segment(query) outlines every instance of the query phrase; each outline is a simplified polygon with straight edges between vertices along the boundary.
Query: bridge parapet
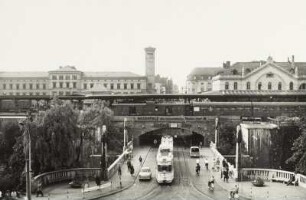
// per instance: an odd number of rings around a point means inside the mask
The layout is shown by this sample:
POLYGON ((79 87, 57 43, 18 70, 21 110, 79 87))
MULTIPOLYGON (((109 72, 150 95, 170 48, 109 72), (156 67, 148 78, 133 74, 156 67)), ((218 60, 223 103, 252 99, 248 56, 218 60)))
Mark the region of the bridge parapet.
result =
MULTIPOLYGON (((89 178, 93 178, 96 176, 100 176, 101 172, 101 168, 75 168, 71 169, 67 169, 49 172, 43 173, 38 175, 33 178, 33 183, 32 181, 33 186, 32 188, 34 192, 36 188, 39 182, 40 183, 44 186, 61 182, 70 181, 74 179, 75 177, 79 176, 89 178)), ((112 177, 116 172, 117 171, 119 166, 124 162, 126 157, 125 155, 129 153, 130 149, 129 149, 124 152, 109 166, 107 170, 108 174, 108 177, 112 177)), ((128 146, 130 147, 132 144, 129 143, 128 146)))
MULTIPOLYGON (((242 176, 243 178, 247 180, 253 180, 258 177, 262 178, 263 180, 270 181, 282 182, 284 183, 289 181, 290 179, 294 174, 294 172, 285 171, 285 170, 270 169, 250 168, 244 168, 241 170, 242 176)), ((306 188, 306 176, 301 174, 297 174, 296 173, 295 178, 298 182, 298 185, 301 187, 306 188)))

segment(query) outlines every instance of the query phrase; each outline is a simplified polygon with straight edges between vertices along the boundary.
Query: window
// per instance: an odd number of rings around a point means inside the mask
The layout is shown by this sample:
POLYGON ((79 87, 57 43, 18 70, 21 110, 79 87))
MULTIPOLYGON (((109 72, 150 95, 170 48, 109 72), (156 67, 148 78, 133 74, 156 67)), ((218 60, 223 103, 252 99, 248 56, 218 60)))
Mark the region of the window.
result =
POLYGON ((59 78, 59 80, 63 80, 63 75, 60 75, 59 78))
POLYGON ((6 84, 3 84, 3 89, 6 89, 6 84))
POLYGON ((272 83, 270 81, 268 84, 268 90, 271 90, 272 88, 272 83))
POLYGON ((59 82, 59 88, 63 88, 63 82, 59 82))
POLYGON ((53 82, 53 88, 56 88, 56 82, 53 82))
POLYGON ((139 83, 137 83, 137 89, 141 89, 141 84, 139 83))
POLYGON ((61 90, 59 93, 60 96, 63 96, 63 92, 61 90))
POLYGON ((46 89, 46 84, 43 84, 43 89, 46 89))
POLYGON ((112 82, 110 85, 110 89, 113 90, 114 88, 114 84, 112 82))
POLYGON ((67 90, 66 95, 70 95, 70 92, 68 91, 67 90))
POLYGON ((70 87, 70 83, 68 82, 66 82, 66 88, 69 88, 70 87))
POLYGON ((227 82, 225 82, 225 90, 228 90, 229 88, 229 83, 227 82))
POLYGON ((41 94, 38 92, 36 92, 36 96, 39 96, 41 94))
POLYGON ((90 88, 93 88, 94 86, 94 84, 92 82, 90 85, 90 88))
POLYGON ((31 92, 28 94, 31 96, 34 94, 31 92))
POLYGON ((11 91, 13 88, 13 84, 9 84, 11 91))
POLYGON ((247 90, 250 90, 251 89, 250 84, 250 82, 247 82, 247 90))
POLYGON ((266 74, 266 75, 267 78, 271 78, 275 75, 274 74, 270 72, 271 73, 266 74))
POLYGON ((76 88, 76 82, 73 82, 73 88, 76 88))
POLYGON ((66 75, 65 78, 66 80, 70 80, 70 76, 68 75, 66 75))
POLYGON ((127 83, 124 83, 124 89, 127 89, 127 83))
POLYGON ((130 86, 132 90, 133 88, 134 90, 134 84, 132 82, 130 86))
POLYGON ((282 83, 280 81, 278 84, 278 90, 282 90, 282 83))
POLYGON ((24 82, 23 87, 23 89, 26 89, 26 84, 24 82))
POLYGON ((36 85, 36 89, 39 89, 40 88, 38 82, 36 85))
POLYGON ((19 84, 16 84, 16 89, 19 90, 19 86, 20 88, 19 84))
POLYGON ((105 88, 107 88, 107 84, 105 83, 103 84, 105 88))
POLYGON ((87 84, 85 82, 83 85, 83 89, 87 89, 87 84))
POLYGON ((19 96, 21 94, 18 92, 16 92, 16 95, 19 96))
POLYGON ((293 82, 290 82, 289 89, 292 90, 293 90, 293 82))
POLYGON ((260 81, 258 84, 258 90, 261 90, 262 88, 262 83, 260 81))
POLYGON ((238 88, 237 82, 234 82, 234 90, 237 90, 238 88))
POLYGON ((57 76, 53 75, 52 76, 52 80, 57 80, 57 76))
POLYGON ((29 85, 29 89, 33 89, 33 84, 31 82, 29 85))
POLYGON ((171 115, 172 113, 172 107, 166 107, 165 109, 166 115, 171 115))
POLYGON ((117 83, 117 89, 120 89, 120 83, 117 83))
POLYGON ((129 115, 135 115, 136 113, 136 107, 134 106, 130 106, 129 109, 129 115))
POLYGON ((77 75, 73 75, 72 78, 73 80, 77 80, 77 75))
POLYGON ((237 75, 238 73, 239 72, 235 69, 233 70, 232 71, 233 75, 237 75))

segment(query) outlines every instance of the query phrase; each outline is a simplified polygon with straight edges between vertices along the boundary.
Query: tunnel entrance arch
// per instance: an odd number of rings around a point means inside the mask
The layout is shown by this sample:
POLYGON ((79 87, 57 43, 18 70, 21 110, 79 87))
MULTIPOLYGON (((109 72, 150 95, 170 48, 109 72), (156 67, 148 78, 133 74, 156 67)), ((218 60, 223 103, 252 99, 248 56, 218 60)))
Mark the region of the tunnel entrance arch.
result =
POLYGON ((154 145, 154 140, 158 141, 155 145, 159 145, 160 143, 161 137, 165 135, 169 135, 173 137, 174 141, 174 145, 177 145, 186 147, 203 145, 204 143, 204 136, 200 134, 187 129, 177 128, 163 128, 159 129, 147 132, 139 136, 139 145, 154 145))

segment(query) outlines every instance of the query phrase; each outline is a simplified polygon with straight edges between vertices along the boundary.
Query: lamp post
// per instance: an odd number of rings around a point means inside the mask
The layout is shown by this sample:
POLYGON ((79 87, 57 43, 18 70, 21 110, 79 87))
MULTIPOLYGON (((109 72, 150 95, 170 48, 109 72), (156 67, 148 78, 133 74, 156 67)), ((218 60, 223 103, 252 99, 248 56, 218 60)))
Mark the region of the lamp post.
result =
POLYGON ((107 155, 106 157, 107 151, 106 153, 107 149, 107 134, 106 132, 107 130, 105 125, 103 125, 102 128, 101 145, 101 176, 102 180, 107 181, 108 177, 107 170, 107 155))
POLYGON ((31 137, 29 128, 29 120, 32 118, 29 116, 23 121, 18 123, 22 126, 22 127, 24 131, 24 137, 27 137, 28 144, 28 148, 26 153, 25 151, 25 161, 26 171, 26 194, 27 200, 31 200, 31 137))
POLYGON ((127 140, 127 135, 126 124, 127 118, 124 118, 124 125, 123 123, 124 127, 124 133, 123 133, 124 135, 124 139, 123 152, 126 150, 127 140))

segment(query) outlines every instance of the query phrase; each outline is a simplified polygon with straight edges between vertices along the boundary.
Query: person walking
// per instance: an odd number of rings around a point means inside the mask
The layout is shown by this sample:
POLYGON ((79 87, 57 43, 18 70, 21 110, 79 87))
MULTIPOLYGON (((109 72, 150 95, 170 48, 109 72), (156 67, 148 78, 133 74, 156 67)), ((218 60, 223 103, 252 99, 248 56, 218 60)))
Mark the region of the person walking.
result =
POLYGON ((130 173, 132 177, 134 173, 134 168, 132 164, 131 166, 130 169, 130 173))
POLYGON ((208 169, 208 161, 206 157, 204 160, 204 161, 206 169, 207 171, 208 169))
POLYGON ((142 158, 140 154, 139 158, 140 166, 142 163, 142 158))
POLYGON ((43 198, 44 195, 42 191, 42 187, 41 183, 39 183, 37 189, 36 194, 36 196, 37 198, 40 194, 43 198))

